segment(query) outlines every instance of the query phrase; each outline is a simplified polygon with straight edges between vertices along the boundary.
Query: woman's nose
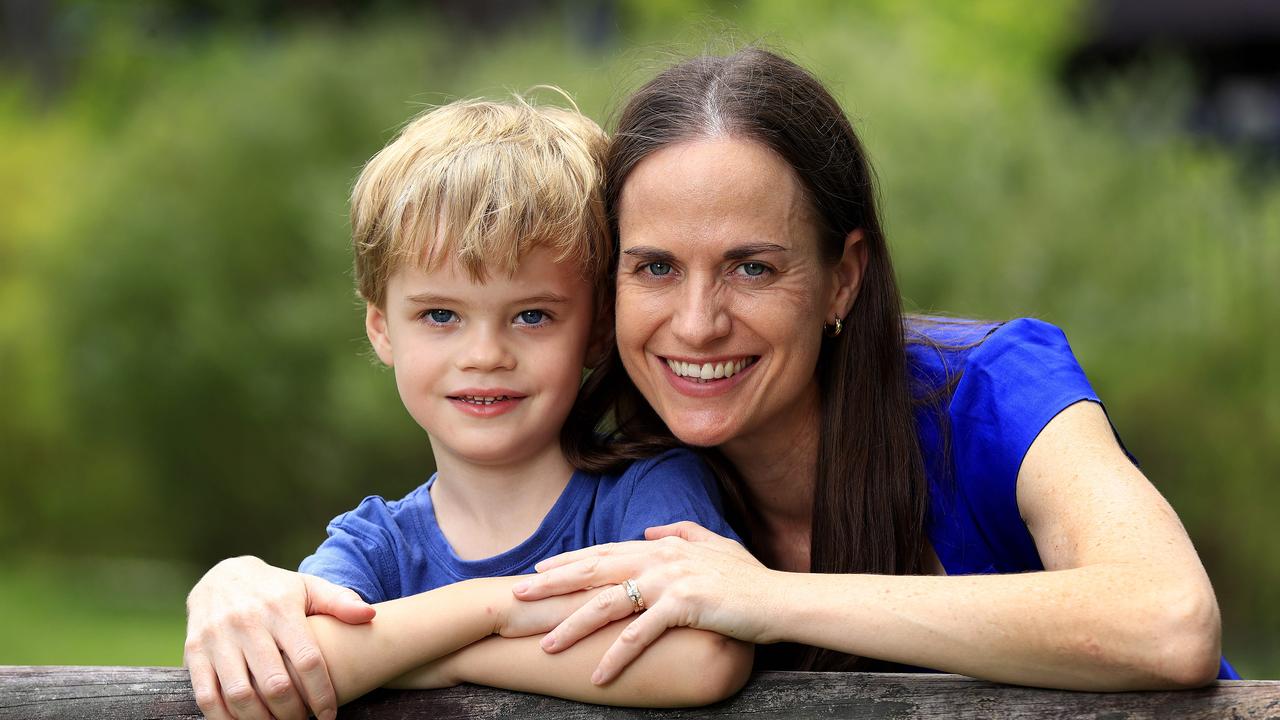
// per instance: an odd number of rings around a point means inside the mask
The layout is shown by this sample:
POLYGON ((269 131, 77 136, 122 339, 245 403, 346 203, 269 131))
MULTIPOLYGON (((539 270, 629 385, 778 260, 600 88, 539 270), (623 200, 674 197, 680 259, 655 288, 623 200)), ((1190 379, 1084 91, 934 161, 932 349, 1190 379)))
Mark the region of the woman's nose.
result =
POLYGON ((474 329, 466 341, 465 347, 458 358, 458 367, 463 370, 489 371, 514 369, 516 363, 516 359, 504 337, 501 329, 481 326, 474 329))
POLYGON ((678 340, 690 347, 700 347, 727 336, 732 325, 721 292, 721 288, 713 281, 695 280, 684 284, 685 292, 680 294, 672 323, 672 332, 678 340))

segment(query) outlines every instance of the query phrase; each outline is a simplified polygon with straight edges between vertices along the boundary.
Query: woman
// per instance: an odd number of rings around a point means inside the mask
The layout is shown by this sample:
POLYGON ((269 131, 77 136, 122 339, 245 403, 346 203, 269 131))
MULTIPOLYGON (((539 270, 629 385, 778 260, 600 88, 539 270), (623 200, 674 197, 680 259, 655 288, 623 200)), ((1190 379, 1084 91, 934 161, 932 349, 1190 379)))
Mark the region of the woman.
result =
MULTIPOLYGON (((821 84, 801 68, 764 50, 748 49, 732 56, 691 59, 663 73, 633 96, 623 113, 609 159, 607 201, 619 245, 617 320, 619 367, 591 379, 595 393, 617 401, 619 441, 660 448, 674 438, 702 449, 722 468, 736 523, 751 552, 688 523, 650 530, 650 541, 586 549, 544 562, 541 574, 514 588, 522 601, 632 580, 607 603, 588 603, 542 640, 543 649, 558 653, 605 624, 647 606, 605 654, 593 680, 605 684, 669 627, 691 626, 766 645, 759 655, 763 667, 825 669, 865 667, 869 658, 1021 684, 1096 690, 1197 686, 1233 672, 1219 660, 1220 622, 1210 581, 1175 514, 1126 456, 1059 330, 1031 320, 997 325, 905 319, 876 210, 871 172, 849 122, 821 84)), ((306 611, 360 623, 369 616, 357 599, 321 582, 243 559, 214 569, 191 595, 192 628, 221 622, 241 628, 223 636, 224 645, 261 646, 272 641, 289 657, 309 659, 297 691, 314 710, 331 689, 301 617, 306 611)))
MULTIPOLYGON (((648 607, 606 652, 596 678, 606 682, 668 627, 692 626, 759 643, 797 643, 807 647, 770 653, 771 667, 821 669, 859 667, 858 657, 922 666, 1004 682, 1088 690, 1190 687, 1235 674, 1220 658, 1220 617, 1210 581, 1174 512, 1127 457, 1060 331, 1036 320, 994 325, 904 318, 876 209, 871 171, 851 126, 830 94, 805 70, 769 52, 752 48, 731 56, 696 58, 665 71, 630 99, 611 144, 606 197, 621 255, 617 271, 617 334, 620 359, 635 388, 620 398, 619 427, 630 438, 665 432, 726 461, 729 495, 738 499, 737 523, 754 556, 698 527, 686 525, 652 530, 647 541, 578 551, 540 564, 541 574, 515 589, 525 601, 631 579, 648 607)), ((542 641, 553 652, 634 609, 625 596, 584 606, 542 641)))

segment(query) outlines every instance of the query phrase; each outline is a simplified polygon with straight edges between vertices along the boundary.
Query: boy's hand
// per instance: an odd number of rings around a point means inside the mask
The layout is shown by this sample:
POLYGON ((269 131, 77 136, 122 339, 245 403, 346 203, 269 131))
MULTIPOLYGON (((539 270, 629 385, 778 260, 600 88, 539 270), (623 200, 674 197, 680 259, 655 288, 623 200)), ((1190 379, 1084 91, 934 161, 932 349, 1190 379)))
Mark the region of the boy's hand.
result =
POLYGON ((306 719, 308 706, 320 720, 329 720, 336 715, 335 693, 323 657, 305 619, 308 614, 327 614, 352 625, 369 621, 375 611, 350 590, 311 576, 276 568, 254 557, 241 557, 221 561, 198 582, 188 597, 188 632, 184 652, 184 665, 188 667, 198 707, 211 720, 267 720, 272 717, 306 719))
POLYGON ((511 597, 497 624, 496 633, 504 637, 515 638, 545 633, 557 627, 561 622, 598 595, 605 595, 618 586, 609 586, 604 588, 594 588, 533 601, 522 601, 511 597))

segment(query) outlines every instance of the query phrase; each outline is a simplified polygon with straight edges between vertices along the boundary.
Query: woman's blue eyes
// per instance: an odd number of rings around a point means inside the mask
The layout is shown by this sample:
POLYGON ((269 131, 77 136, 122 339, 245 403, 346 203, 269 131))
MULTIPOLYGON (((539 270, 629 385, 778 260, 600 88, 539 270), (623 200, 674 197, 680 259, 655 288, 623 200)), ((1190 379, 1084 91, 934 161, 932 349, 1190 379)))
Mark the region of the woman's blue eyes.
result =
MULTIPOLYGON (((752 278, 757 278, 767 275, 771 270, 766 264, 759 262, 745 262, 733 267, 733 273, 752 278)), ((640 267, 641 271, 652 277, 662 277, 667 276, 672 272, 673 268, 671 264, 662 262, 649 262, 640 267)))

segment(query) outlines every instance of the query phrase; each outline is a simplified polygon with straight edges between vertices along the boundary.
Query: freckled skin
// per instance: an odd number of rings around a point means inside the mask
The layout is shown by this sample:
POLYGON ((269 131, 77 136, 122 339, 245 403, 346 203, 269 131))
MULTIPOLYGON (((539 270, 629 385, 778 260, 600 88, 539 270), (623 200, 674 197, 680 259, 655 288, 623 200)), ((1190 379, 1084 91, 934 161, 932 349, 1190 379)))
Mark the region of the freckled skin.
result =
POLYGON ((728 137, 670 145, 644 159, 629 175, 620 198, 619 221, 621 256, 617 285, 618 342, 623 362, 638 388, 681 441, 700 446, 722 445, 726 451, 778 443, 780 427, 807 428, 806 418, 815 416, 817 392, 813 371, 821 345, 823 324, 846 309, 839 306, 836 271, 819 260, 818 232, 794 171, 777 155, 758 143, 728 137), (760 357, 747 378, 723 395, 696 399, 679 394, 667 379, 664 357, 760 357), (646 259, 627 253, 650 248, 671 255, 670 271, 660 276, 646 259), (725 252, 749 244, 770 244, 782 247, 745 258, 725 259, 725 252), (764 265, 768 273, 752 277, 746 262, 764 265))

